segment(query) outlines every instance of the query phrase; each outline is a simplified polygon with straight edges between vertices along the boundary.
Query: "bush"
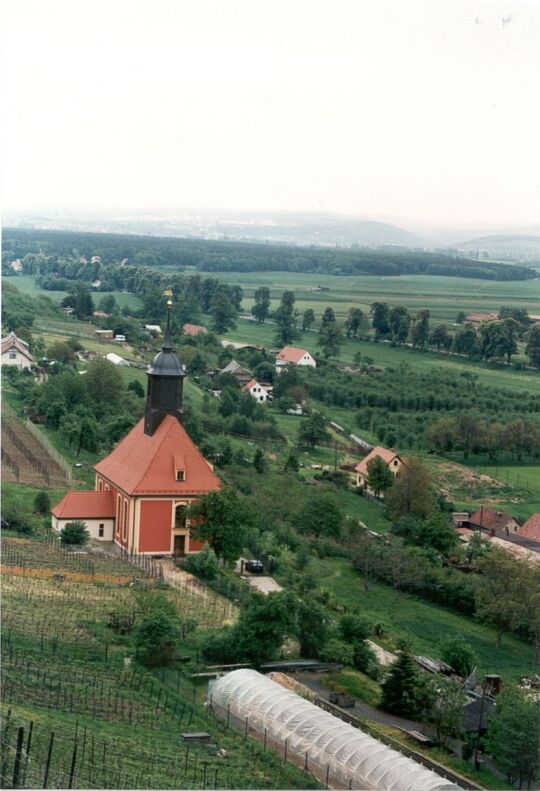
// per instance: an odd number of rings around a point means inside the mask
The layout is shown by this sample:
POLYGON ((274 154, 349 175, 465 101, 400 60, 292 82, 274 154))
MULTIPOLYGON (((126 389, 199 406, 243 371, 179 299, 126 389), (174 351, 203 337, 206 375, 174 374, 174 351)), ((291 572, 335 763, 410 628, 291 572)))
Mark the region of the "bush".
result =
POLYGON ((33 508, 34 512, 39 514, 44 515, 49 513, 51 507, 49 495, 46 491, 41 491, 36 494, 34 499, 34 503, 33 508))
POLYGON ((142 662, 149 666, 159 666, 169 664, 174 659, 175 651, 175 639, 178 635, 177 626, 172 619, 164 610, 157 609, 144 615, 134 631, 133 641, 142 662))
POLYGON ((348 666, 352 666, 354 663, 354 657, 355 651, 353 646, 337 638, 332 638, 319 650, 319 657, 322 661, 329 662, 336 662, 348 666))
POLYGON ((2 495, 2 519, 7 524, 8 528, 24 535, 30 535, 39 529, 39 520, 32 511, 30 505, 25 497, 18 497, 14 490, 4 485, 2 495))
POLYGON ((443 660, 451 666, 458 675, 463 676, 468 676, 479 661, 475 652, 465 640, 460 636, 446 638, 441 644, 441 652, 443 660))
POLYGON ((60 533, 60 540, 63 545, 86 545, 91 537, 85 523, 79 520, 75 520, 66 524, 60 533))
POLYGON ((374 651, 365 640, 358 640, 353 643, 354 655, 354 660, 353 662, 355 669, 359 670, 376 680, 380 677, 380 666, 374 651))
POLYGON ((216 579, 219 569, 219 565, 217 557, 214 551, 205 543, 203 550, 197 553, 189 555, 185 560, 183 566, 185 570, 202 579, 211 581, 216 579))

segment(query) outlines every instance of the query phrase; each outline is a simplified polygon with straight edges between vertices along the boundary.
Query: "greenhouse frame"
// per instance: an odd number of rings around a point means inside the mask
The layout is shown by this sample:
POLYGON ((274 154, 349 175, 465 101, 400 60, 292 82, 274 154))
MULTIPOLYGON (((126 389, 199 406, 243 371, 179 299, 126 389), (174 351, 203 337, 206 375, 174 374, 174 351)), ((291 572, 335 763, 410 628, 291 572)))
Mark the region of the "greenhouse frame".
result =
POLYGON ((301 765, 328 787, 372 791, 459 791, 459 786, 359 729, 345 722, 260 673, 249 669, 238 669, 227 674, 209 684, 209 705, 214 713, 245 729, 245 735, 249 733, 284 753, 285 758, 301 765))

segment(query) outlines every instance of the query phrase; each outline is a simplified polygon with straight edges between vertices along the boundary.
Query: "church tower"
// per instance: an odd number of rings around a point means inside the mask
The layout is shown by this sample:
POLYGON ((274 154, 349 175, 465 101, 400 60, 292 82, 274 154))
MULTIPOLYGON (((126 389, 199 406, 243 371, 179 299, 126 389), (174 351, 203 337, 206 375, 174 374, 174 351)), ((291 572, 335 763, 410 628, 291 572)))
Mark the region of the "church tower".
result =
POLYGON ((161 423, 164 417, 169 414, 181 421, 183 412, 183 380, 186 374, 183 366, 176 355, 171 341, 171 291, 166 291, 168 312, 166 331, 161 352, 157 354, 147 372, 148 378, 147 396, 144 420, 144 434, 152 436, 161 423))

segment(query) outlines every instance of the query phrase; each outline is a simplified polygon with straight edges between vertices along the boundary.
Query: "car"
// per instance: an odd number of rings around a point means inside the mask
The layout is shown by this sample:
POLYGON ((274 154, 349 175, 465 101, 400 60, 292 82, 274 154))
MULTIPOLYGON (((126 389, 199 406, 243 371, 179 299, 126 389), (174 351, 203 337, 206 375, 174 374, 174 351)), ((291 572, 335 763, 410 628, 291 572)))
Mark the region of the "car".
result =
POLYGON ((245 564, 245 568, 248 572, 256 574, 261 574, 264 570, 264 566, 261 560, 247 560, 245 564))
POLYGON ((117 342, 125 342, 126 340, 126 339, 125 335, 120 334, 116 334, 114 340, 117 342))

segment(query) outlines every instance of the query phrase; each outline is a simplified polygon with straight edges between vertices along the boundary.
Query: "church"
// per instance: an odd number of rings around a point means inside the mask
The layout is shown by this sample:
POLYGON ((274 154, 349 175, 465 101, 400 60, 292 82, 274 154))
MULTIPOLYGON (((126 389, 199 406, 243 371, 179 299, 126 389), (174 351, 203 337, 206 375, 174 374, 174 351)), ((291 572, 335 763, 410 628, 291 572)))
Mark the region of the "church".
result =
POLYGON ((95 489, 91 491, 70 491, 51 509, 53 529, 60 531, 69 521, 80 520, 85 522, 92 539, 111 541, 131 552, 155 555, 172 555, 181 556, 199 551, 203 544, 191 537, 187 507, 202 496, 220 488, 220 480, 182 426, 184 368, 174 351, 171 338, 169 301, 169 316, 162 349, 155 357, 147 372, 148 379, 145 415, 107 456, 95 465, 95 489))

